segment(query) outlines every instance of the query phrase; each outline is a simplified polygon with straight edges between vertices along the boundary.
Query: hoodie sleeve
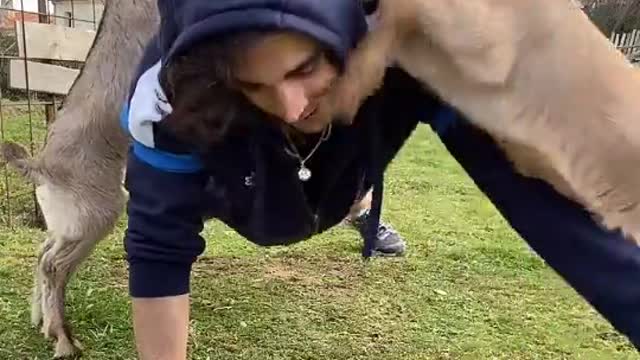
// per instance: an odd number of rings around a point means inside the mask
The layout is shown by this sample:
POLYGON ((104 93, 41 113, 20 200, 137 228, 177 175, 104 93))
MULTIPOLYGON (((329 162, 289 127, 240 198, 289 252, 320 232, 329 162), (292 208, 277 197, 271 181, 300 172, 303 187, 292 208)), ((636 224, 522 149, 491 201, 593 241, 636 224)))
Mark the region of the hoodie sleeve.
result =
POLYGON ((609 231, 600 226, 584 208, 561 195, 545 182, 523 176, 516 172, 504 154, 488 135, 473 126, 458 112, 421 88, 417 82, 404 73, 397 70, 389 73, 389 81, 385 81, 386 98, 391 99, 395 109, 402 109, 401 116, 412 116, 429 125, 439 137, 447 149, 515 231, 566 281, 619 331, 627 336, 636 347, 640 347, 640 287, 637 280, 640 276, 640 247, 624 239, 619 232, 609 231))
POLYGON ((156 167, 137 154, 134 147, 129 151, 126 172, 125 186, 129 194, 127 209, 128 222, 124 240, 126 254, 129 265, 129 294, 134 297, 159 297, 185 294, 189 292, 190 273, 192 264, 204 250, 204 239, 200 236, 204 222, 199 201, 203 198, 203 190, 206 179, 201 171, 191 172, 175 172, 156 167))
POLYGON ((640 248, 623 238, 619 232, 609 231, 600 226, 584 208, 561 195, 545 182, 520 175, 513 168, 503 153, 488 135, 476 128, 449 108, 443 107, 431 124, 448 150, 516 232, 566 281, 618 330, 626 335, 634 345, 640 346, 640 286, 637 280, 640 276, 640 248))
POLYGON ((130 101, 122 108, 121 125, 132 141, 128 155, 126 170, 125 186, 129 194, 127 209, 128 225, 123 239, 129 268, 129 292, 132 297, 159 297, 185 294, 189 292, 191 265, 204 250, 204 240, 200 235, 204 225, 203 207, 204 189, 208 179, 198 158, 183 145, 161 130, 160 122, 164 113, 171 110, 169 105, 162 101, 163 94, 157 81, 157 65, 144 71, 137 81, 130 101))

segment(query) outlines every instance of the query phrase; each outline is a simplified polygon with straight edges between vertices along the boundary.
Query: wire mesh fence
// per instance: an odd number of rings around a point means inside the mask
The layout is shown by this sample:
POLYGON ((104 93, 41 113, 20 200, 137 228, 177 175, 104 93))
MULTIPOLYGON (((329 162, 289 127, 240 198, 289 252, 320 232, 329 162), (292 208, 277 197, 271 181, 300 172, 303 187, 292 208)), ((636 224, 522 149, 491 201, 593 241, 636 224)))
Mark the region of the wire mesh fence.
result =
MULTIPOLYGON (((95 33, 101 18, 105 0, 0 0, 0 141, 11 141, 21 144, 32 154, 38 152, 46 140, 47 126, 54 121, 57 108, 64 98, 65 89, 69 87, 83 63, 81 56, 62 56, 61 43, 57 40, 66 36, 68 41, 70 30, 85 33, 95 33)), ((36 199, 34 186, 8 166, 3 165, 0 186, 0 226, 12 227, 17 226, 33 226, 42 227, 43 223, 36 199)))

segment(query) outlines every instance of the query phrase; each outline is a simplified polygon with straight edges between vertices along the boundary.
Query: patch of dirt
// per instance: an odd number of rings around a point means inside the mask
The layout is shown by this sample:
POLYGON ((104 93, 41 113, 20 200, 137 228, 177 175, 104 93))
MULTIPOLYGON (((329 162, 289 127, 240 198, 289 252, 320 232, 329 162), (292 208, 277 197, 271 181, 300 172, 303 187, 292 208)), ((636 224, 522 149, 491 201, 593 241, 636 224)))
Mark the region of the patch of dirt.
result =
POLYGON ((262 276, 264 280, 283 282, 295 286, 300 286, 313 289, 314 292, 319 292, 328 296, 345 296, 357 290, 362 282, 360 273, 358 272, 359 266, 346 260, 343 262, 336 262, 324 259, 324 261, 317 261, 305 259, 280 258, 282 259, 274 259, 265 265, 262 270, 262 276))
POLYGON ((286 257, 270 257, 226 258, 204 257, 197 262, 193 269, 194 275, 204 277, 213 275, 218 276, 252 278, 253 281, 269 283, 276 282, 284 283, 329 295, 344 295, 357 289, 363 281, 364 273, 361 262, 346 258, 336 259, 288 256, 286 257))
POLYGON ((288 264, 280 263, 273 263, 267 264, 263 270, 263 277, 267 280, 278 280, 287 282, 298 283, 304 285, 322 285, 321 276, 318 274, 311 274, 299 268, 296 268, 288 264))

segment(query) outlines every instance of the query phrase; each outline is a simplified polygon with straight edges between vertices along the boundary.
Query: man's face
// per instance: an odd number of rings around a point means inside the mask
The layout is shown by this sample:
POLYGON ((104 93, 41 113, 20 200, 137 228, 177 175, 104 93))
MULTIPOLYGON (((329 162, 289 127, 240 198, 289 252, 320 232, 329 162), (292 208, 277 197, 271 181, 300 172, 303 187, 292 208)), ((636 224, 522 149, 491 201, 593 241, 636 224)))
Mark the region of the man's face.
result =
POLYGON ((333 118, 333 114, 329 95, 337 78, 336 68, 329 62, 324 51, 320 47, 318 43, 308 37, 292 32, 281 32, 266 35, 253 43, 243 52, 239 53, 234 62, 234 81, 239 90, 243 92, 248 99, 263 110, 281 119, 288 124, 304 133, 314 133, 322 131, 333 118))

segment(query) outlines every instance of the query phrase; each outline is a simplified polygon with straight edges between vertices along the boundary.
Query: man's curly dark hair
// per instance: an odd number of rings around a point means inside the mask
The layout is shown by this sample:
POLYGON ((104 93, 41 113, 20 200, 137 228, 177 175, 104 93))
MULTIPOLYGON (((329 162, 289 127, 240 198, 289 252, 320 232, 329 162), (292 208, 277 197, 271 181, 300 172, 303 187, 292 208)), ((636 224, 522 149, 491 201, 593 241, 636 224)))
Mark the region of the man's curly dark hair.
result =
POLYGON ((192 146, 201 151, 205 151, 223 138, 228 131, 242 131, 247 129, 260 112, 240 91, 234 88, 232 74, 233 56, 259 35, 248 33, 241 36, 228 36, 220 40, 212 40, 198 45, 186 53, 178 57, 161 72, 160 82, 173 111, 162 120, 163 130, 168 131, 181 141, 192 146))

